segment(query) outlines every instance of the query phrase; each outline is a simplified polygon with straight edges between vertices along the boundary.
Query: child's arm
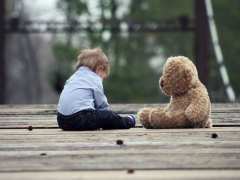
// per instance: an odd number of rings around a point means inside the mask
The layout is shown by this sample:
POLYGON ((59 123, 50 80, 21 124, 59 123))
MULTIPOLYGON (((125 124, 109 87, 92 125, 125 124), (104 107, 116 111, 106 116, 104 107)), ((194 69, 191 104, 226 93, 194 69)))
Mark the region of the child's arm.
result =
POLYGON ((94 97, 95 103, 94 101, 95 107, 95 109, 98 110, 107 110, 109 109, 109 105, 106 97, 102 92, 94 91, 94 97))

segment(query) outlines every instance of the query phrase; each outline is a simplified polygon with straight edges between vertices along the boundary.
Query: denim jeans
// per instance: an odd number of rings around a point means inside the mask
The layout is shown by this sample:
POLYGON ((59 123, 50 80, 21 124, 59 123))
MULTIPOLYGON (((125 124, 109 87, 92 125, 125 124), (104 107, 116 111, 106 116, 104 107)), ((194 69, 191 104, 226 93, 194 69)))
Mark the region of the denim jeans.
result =
POLYGON ((106 129, 128 129, 135 126, 134 122, 131 118, 127 117, 122 117, 118 115, 115 111, 105 110, 101 111, 89 110, 83 110, 72 115, 66 116, 63 115, 59 113, 57 114, 57 118, 58 124, 60 128, 67 131, 82 130, 93 130, 101 128, 106 129))

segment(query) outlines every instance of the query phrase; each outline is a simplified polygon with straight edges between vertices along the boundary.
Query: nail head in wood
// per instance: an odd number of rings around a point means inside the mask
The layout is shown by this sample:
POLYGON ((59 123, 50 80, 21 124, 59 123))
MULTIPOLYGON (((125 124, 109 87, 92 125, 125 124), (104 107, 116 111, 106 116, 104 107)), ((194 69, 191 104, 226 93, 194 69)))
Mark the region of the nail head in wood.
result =
POLYGON ((213 133, 212 136, 212 138, 217 138, 219 136, 215 133, 213 133))
POLYGON ((116 144, 117 142, 117 145, 122 145, 123 144, 123 140, 117 140, 116 144))
POLYGON ((28 128, 29 131, 32 131, 33 129, 32 125, 31 127, 30 125, 28 128))
POLYGON ((134 173, 134 170, 133 169, 129 169, 128 172, 128 174, 130 174, 134 173))

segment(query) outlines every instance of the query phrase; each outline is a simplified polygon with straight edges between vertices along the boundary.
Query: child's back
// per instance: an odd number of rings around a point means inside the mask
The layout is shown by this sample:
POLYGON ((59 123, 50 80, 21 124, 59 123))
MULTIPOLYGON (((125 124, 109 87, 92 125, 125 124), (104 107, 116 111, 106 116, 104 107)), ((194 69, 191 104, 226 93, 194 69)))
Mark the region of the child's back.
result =
POLYGON ((102 82, 101 78, 87 67, 83 66, 82 66, 71 76, 69 80, 67 80, 66 84, 61 94, 59 101, 58 108, 58 112, 59 112, 64 115, 70 115, 82 110, 88 109, 97 110, 108 110, 109 106, 107 100, 107 99, 103 93, 103 89, 102 82))

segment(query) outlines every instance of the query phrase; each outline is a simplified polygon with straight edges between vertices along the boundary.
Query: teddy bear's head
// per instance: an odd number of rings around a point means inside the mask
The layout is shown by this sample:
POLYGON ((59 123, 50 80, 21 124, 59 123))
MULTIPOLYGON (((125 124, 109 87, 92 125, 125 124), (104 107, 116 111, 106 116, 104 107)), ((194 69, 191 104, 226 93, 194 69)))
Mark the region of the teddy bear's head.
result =
POLYGON ((183 56, 179 56, 175 57, 172 57, 168 58, 164 66, 163 73, 163 74, 159 81, 159 84, 161 91, 167 95, 173 95, 173 96, 182 94, 186 92, 188 90, 194 87, 195 87, 199 80, 198 79, 197 71, 195 65, 187 58, 183 56))

